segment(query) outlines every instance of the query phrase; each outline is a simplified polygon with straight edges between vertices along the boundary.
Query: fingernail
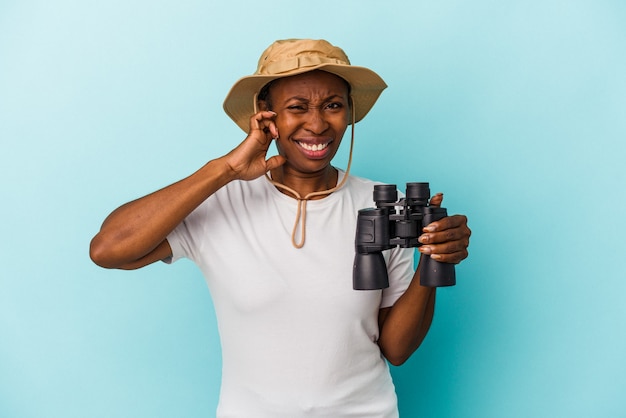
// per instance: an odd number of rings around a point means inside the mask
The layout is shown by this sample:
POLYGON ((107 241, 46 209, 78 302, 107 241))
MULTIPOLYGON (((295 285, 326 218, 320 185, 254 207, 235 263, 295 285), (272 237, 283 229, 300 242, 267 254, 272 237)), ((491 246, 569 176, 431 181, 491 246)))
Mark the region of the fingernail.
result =
POLYGON ((429 255, 432 251, 431 247, 425 246, 419 247, 419 249, 421 253, 429 255))
POLYGON ((436 226, 432 225, 429 225, 423 228, 423 230, 427 232, 432 232, 436 231, 436 226))
POLYGON ((442 258, 443 257, 439 254, 434 254, 430 255, 431 258, 435 260, 438 260, 442 258))

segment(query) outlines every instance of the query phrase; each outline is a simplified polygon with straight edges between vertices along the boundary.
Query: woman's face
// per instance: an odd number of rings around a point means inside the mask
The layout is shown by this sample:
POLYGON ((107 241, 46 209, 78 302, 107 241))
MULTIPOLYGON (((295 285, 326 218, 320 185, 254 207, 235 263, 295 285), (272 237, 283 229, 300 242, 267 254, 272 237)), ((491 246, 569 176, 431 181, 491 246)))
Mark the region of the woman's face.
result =
POLYGON ((349 121, 349 92, 347 83, 339 77, 323 71, 315 71, 276 80, 272 83, 267 100, 261 103, 262 107, 268 108, 277 114, 275 121, 279 134, 279 138, 276 143, 279 153, 287 159, 284 169, 290 169, 303 174, 315 174, 327 168, 338 149, 349 121))

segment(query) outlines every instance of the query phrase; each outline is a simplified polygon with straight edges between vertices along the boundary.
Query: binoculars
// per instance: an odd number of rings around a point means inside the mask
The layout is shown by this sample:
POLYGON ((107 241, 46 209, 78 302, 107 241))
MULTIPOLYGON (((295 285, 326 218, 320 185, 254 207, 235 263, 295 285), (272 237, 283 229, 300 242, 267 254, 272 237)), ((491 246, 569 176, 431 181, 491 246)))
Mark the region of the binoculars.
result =
MULTIPOLYGON (((359 210, 358 214, 355 243, 356 251, 353 269, 353 289, 358 290, 386 289, 389 285, 386 265, 382 252, 397 246, 404 248, 421 246, 418 240, 424 226, 447 216, 447 209, 428 205, 430 194, 429 183, 406 183, 406 196, 398 201, 397 185, 375 185, 373 194, 376 207, 359 210)), ((430 287, 452 286, 456 284, 455 269, 454 264, 438 262, 423 254, 420 263, 420 285, 430 287)))

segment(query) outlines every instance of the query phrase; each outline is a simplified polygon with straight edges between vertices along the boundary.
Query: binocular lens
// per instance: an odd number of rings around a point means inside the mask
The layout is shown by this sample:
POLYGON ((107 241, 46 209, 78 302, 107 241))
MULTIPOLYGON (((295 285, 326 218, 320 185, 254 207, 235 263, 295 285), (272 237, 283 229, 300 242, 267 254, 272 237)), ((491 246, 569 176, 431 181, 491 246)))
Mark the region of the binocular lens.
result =
POLYGON ((375 202, 386 203, 395 203, 398 197, 396 185, 390 184, 392 185, 387 184, 383 185, 375 185, 374 187, 373 198, 375 202))
POLYGON ((429 183, 414 182, 412 183, 406 183, 406 198, 413 200, 424 200, 428 201, 430 197, 430 192, 429 183))

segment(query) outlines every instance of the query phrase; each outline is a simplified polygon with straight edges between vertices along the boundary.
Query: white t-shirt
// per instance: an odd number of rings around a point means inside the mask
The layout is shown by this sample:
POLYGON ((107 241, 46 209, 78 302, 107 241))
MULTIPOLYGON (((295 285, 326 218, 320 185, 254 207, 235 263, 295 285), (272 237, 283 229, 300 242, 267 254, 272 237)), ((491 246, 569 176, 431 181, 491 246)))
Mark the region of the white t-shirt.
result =
POLYGON ((292 245, 291 236, 297 209, 296 200, 280 192, 263 177, 248 182, 235 181, 222 188, 203 203, 167 237, 175 260, 185 256, 194 261, 202 270, 214 302, 222 347, 222 383, 217 416, 222 417, 266 417, 270 418, 319 417, 396 417, 398 413, 395 391, 388 367, 376 342, 379 334, 377 319, 379 308, 391 306, 406 289, 413 275, 413 249, 396 248, 385 252, 391 287, 384 290, 358 291, 351 288, 357 211, 372 205, 373 182, 351 176, 341 189, 322 199, 308 202, 306 212, 306 244, 299 250, 292 245))

